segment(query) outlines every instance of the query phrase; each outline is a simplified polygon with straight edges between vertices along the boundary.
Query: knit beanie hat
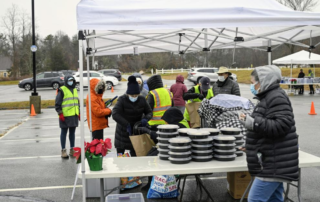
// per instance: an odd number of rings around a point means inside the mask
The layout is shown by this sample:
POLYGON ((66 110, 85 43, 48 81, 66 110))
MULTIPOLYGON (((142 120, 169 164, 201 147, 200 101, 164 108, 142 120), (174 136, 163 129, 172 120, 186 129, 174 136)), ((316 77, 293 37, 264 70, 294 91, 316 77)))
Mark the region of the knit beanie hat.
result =
POLYGON ((140 94, 140 89, 139 85, 136 80, 136 77, 134 76, 130 76, 128 79, 128 85, 127 83, 128 87, 126 93, 126 94, 131 95, 135 95, 140 94))

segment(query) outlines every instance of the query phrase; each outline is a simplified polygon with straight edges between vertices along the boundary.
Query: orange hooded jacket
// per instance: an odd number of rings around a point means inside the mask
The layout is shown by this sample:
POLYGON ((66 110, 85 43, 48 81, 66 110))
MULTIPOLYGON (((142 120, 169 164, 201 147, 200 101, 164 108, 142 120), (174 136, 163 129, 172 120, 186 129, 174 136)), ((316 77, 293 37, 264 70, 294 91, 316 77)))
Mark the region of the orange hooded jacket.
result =
MULTIPOLYGON (((98 94, 98 90, 103 88, 103 85, 105 85, 103 80, 95 79, 91 79, 90 82, 91 103, 91 109, 92 127, 92 131, 100 130, 108 127, 108 121, 109 120, 104 117, 111 114, 111 110, 110 109, 105 107, 104 101, 102 99, 103 94, 98 94)), ((89 95, 87 95, 86 104, 87 120, 89 128, 90 128, 89 106, 89 95)))

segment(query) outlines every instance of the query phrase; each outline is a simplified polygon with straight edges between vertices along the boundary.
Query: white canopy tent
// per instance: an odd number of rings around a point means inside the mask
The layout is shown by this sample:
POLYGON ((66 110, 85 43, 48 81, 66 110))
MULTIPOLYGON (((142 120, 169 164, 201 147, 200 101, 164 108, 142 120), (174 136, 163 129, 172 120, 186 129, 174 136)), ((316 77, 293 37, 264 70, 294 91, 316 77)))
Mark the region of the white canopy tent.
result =
MULTIPOLYGON (((309 65, 320 64, 320 55, 318 54, 308 52, 308 51, 303 50, 298 52, 297 52, 287 56, 274 60, 273 59, 273 64, 291 64, 291 78, 292 76, 292 65, 295 64, 305 64, 309 65)), ((314 74, 315 72, 315 67, 314 69, 314 74)))
MULTIPOLYGON (((89 70, 88 57, 95 56, 122 54, 133 54, 134 47, 138 47, 139 53, 162 52, 175 52, 181 54, 199 51, 207 51, 220 48, 251 48, 268 52, 268 63, 271 64, 271 51, 285 43, 303 47, 311 50, 320 44, 303 44, 297 41, 314 36, 320 36, 320 13, 301 12, 293 11, 274 0, 227 0, 221 1, 215 0, 164 0, 160 1, 152 0, 128 0, 124 2, 117 0, 81 0, 77 7, 77 18, 79 34, 80 81, 83 80, 83 54, 87 59, 87 69, 89 70)), ((82 151, 83 153, 84 130, 84 123, 82 118, 80 126, 82 151)), ((83 107, 83 83, 80 82, 80 102, 83 107)), ((82 179, 85 179, 84 155, 82 155, 82 179)), ((85 180, 83 180, 83 198, 85 202, 85 180)), ((81 106, 81 115, 84 110, 81 106)))

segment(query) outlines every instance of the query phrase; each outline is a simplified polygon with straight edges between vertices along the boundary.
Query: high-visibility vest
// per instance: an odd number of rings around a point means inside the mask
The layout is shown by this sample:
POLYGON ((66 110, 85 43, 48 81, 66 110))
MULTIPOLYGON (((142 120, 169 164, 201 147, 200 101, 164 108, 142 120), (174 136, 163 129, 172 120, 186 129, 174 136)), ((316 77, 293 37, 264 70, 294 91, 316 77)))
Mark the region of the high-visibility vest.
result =
POLYGON ((190 128, 188 123, 184 118, 183 120, 179 122, 179 123, 183 125, 187 128, 190 128))
POLYGON ((167 109, 169 109, 172 105, 172 98, 173 98, 172 94, 168 89, 162 88, 158 88, 149 92, 153 96, 154 100, 153 116, 151 120, 147 123, 151 126, 156 125, 161 125, 166 124, 164 120, 161 119, 167 109))
POLYGON ((76 87, 73 91, 73 94, 67 87, 63 86, 60 89, 63 91, 64 95, 62 103, 62 110, 64 117, 68 117, 77 115, 78 117, 79 113, 79 103, 77 90, 76 87))
MULTIPOLYGON (((210 89, 212 88, 208 89, 206 99, 209 99, 213 97, 214 95, 212 89, 210 89)), ((190 121, 190 117, 187 108, 184 113, 184 116, 185 120, 190 121)), ((202 101, 198 98, 192 100, 188 100, 187 104, 188 103, 196 102, 200 102, 202 101)), ((192 87, 195 89, 195 93, 198 94, 200 94, 199 86, 194 86, 196 87, 192 87)))

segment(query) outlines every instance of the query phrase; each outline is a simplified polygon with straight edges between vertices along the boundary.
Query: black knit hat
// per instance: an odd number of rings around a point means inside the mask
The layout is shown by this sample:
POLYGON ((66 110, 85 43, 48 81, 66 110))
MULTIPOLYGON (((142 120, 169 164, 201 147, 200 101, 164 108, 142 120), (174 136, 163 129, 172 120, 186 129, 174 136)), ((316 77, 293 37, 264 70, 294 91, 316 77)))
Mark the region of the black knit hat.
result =
POLYGON ((135 95, 140 94, 140 89, 139 85, 136 80, 136 77, 134 76, 130 76, 128 79, 128 85, 127 83, 128 87, 126 93, 126 94, 131 95, 135 95))

